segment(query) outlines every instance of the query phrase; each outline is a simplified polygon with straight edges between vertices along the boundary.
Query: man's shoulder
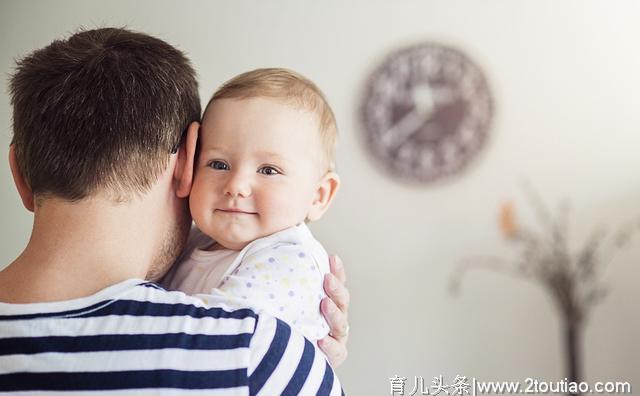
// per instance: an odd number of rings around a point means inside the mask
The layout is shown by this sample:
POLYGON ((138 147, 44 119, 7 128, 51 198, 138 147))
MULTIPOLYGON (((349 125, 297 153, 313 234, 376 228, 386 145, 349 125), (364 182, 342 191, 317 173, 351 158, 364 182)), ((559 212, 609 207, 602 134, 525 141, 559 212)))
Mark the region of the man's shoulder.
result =
MULTIPOLYGON (((185 320, 191 322, 200 319, 206 319, 206 321, 200 321, 202 325, 210 329, 215 329, 213 325, 216 321, 227 322, 238 326, 238 330, 246 334, 252 334, 255 328, 255 322, 258 316, 255 311, 236 302, 207 295, 188 295, 180 291, 170 291, 153 282, 140 282, 130 290, 130 294, 119 297, 116 302, 125 306, 133 306, 141 316, 162 316, 185 320)), ((194 322, 188 325, 193 326, 194 322)))
POLYGON ((197 321, 202 327, 189 323, 191 333, 215 335, 215 348, 226 348, 244 351, 244 361, 247 366, 247 379, 250 392, 254 394, 319 394, 338 395, 342 394, 340 382, 323 354, 316 346, 283 321, 266 313, 257 313, 240 302, 209 295, 198 295, 190 296, 178 291, 168 291, 154 283, 144 282, 136 285, 136 293, 141 293, 147 296, 142 299, 148 306, 142 308, 140 312, 153 315, 166 308, 166 315, 186 317, 188 322, 197 321))
POLYGON ((111 323, 135 323, 139 330, 143 331, 145 323, 153 324, 154 332, 160 332, 163 326, 176 332, 183 327, 196 331, 211 334, 219 331, 229 334, 233 332, 248 334, 253 334, 257 314, 251 309, 237 305, 230 301, 213 300, 204 296, 190 296, 178 291, 168 291, 155 283, 137 279, 129 279, 104 289, 90 296, 77 299, 50 303, 24 304, 0 304, 0 321, 16 320, 70 318, 77 320, 84 319, 89 323, 101 323, 107 317, 111 323))
POLYGON ((197 320, 206 328, 189 331, 204 334, 214 334, 215 348, 228 348, 232 350, 242 350, 246 367, 247 383, 251 394, 292 394, 313 395, 317 394, 338 395, 342 394, 341 385, 334 371, 327 361, 325 355, 310 341, 283 321, 264 312, 257 313, 236 300, 232 301, 222 297, 207 295, 198 295, 190 296, 178 291, 168 291, 153 283, 143 283, 137 286, 153 297, 145 298, 150 303, 170 306, 174 315, 187 316, 190 320, 197 320))

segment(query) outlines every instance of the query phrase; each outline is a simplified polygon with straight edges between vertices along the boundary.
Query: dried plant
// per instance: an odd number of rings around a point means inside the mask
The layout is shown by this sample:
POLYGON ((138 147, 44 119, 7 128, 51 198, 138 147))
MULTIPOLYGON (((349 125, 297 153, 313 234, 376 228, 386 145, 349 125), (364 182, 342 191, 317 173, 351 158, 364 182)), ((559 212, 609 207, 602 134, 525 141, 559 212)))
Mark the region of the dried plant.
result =
POLYGON ((458 293, 465 273, 472 269, 483 268, 530 280, 539 285, 550 295, 564 324, 568 377, 569 381, 580 382, 581 338, 582 330, 591 308, 604 299, 609 291, 603 281, 604 270, 613 260, 620 249, 628 244, 632 235, 640 229, 640 221, 635 221, 622 227, 615 233, 609 235, 603 227, 597 227, 578 250, 572 250, 569 243, 569 223, 570 207, 567 202, 560 203, 555 214, 551 213, 533 188, 525 184, 525 196, 539 224, 539 231, 535 231, 519 223, 513 203, 505 203, 501 206, 499 222, 501 233, 519 251, 515 260, 506 260, 500 257, 483 256, 466 258, 456 268, 451 278, 450 288, 453 293, 458 293))

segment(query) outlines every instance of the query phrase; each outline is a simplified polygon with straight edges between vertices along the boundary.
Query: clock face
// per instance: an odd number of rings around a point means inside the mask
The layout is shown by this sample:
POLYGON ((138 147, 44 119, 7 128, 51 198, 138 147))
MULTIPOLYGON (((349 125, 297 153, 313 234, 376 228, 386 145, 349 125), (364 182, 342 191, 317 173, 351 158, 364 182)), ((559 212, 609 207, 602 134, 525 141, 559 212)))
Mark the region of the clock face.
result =
POLYGON ((487 82, 481 70, 466 55, 455 49, 432 43, 428 43, 403 49, 391 54, 370 76, 361 107, 361 116, 368 146, 375 159, 391 174, 404 180, 422 182, 430 182, 450 176, 463 170, 486 142, 493 112, 493 103, 487 82))

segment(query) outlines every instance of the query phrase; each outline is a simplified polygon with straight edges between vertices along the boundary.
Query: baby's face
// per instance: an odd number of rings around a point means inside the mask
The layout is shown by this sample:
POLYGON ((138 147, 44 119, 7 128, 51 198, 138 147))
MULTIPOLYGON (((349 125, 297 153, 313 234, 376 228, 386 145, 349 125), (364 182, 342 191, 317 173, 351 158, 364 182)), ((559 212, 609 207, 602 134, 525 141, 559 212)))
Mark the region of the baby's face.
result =
POLYGON ((241 249, 251 241, 295 225, 305 220, 317 194, 318 183, 324 174, 321 145, 316 118, 312 113, 295 108, 271 98, 217 99, 208 109, 202 124, 199 139, 201 149, 195 165, 195 178, 190 197, 190 210, 199 229, 227 248, 237 250, 241 249))

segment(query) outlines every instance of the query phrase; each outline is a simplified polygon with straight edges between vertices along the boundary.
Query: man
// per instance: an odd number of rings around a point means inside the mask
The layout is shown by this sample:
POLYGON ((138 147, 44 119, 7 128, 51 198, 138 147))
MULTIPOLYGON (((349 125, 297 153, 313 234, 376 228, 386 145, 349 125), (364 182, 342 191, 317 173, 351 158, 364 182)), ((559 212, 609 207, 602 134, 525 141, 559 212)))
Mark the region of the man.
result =
MULTIPOLYGON (((159 393, 179 393, 185 390, 217 390, 222 394, 341 394, 340 384, 321 353, 308 341, 280 321, 219 299, 202 299, 164 290, 148 280, 160 280, 184 245, 191 223, 186 200, 191 186, 200 107, 194 72, 182 53, 159 39, 121 29, 100 29, 76 33, 68 39, 56 41, 21 60, 10 84, 15 129, 8 157, 15 184, 24 206, 35 214, 31 238, 23 253, 0 274, 0 391, 44 391, 119 392, 136 389, 159 393)), ((342 284, 345 276, 340 263, 336 262, 326 284, 330 298, 322 306, 334 336, 323 340, 325 353, 339 365, 346 354, 348 293, 342 284)))

